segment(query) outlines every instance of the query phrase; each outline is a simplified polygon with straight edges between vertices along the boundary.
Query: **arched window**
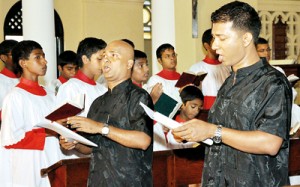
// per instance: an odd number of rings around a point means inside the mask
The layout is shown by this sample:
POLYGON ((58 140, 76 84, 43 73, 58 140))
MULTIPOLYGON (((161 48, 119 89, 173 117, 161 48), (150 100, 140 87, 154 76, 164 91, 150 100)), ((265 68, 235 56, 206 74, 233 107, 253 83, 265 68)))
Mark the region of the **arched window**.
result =
MULTIPOLYGON (((22 5, 21 1, 19 1, 13 5, 10 9, 5 18, 4 25, 4 38, 7 39, 13 39, 19 41, 23 40, 22 18, 22 5)), ((64 37, 63 26, 60 18, 57 12, 54 9, 55 25, 55 33, 57 50, 57 54, 60 54, 64 49, 64 42, 63 44, 64 37)))

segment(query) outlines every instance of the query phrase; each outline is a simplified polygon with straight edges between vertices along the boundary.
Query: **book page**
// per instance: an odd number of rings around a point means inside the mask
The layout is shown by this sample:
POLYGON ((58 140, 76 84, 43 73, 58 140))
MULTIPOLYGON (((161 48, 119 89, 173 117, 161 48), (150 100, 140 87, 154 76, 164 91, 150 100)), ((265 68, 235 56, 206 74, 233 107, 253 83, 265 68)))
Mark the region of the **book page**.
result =
MULTIPOLYGON (((155 112, 152 110, 147 106, 141 102, 140 103, 140 104, 143 108, 149 117, 154 120, 160 123, 166 127, 170 129, 173 129, 178 127, 182 125, 176 121, 161 114, 159 112, 155 112)), ((209 145, 212 145, 213 143, 214 142, 210 139, 207 139, 201 142, 205 143, 209 145)))
POLYGON ((55 122, 50 123, 44 122, 43 123, 39 123, 35 126, 46 128, 54 131, 61 135, 70 141, 73 140, 74 140, 81 143, 86 145, 91 146, 97 147, 97 144, 94 143, 80 135, 67 128, 60 124, 55 122))

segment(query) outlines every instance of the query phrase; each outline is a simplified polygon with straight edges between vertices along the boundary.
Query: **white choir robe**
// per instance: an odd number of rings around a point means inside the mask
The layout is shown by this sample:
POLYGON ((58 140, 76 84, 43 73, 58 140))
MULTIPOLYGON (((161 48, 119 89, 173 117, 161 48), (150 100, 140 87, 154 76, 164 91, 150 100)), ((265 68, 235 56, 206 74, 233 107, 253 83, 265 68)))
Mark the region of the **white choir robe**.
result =
MULTIPOLYGON (((108 89, 102 85, 96 82, 96 85, 92 85, 84 82, 80 80, 77 78, 71 78, 65 83, 60 86, 56 96, 56 107, 60 106, 63 103, 67 100, 71 100, 76 97, 80 94, 85 94, 85 103, 84 110, 77 116, 87 117, 88 112, 91 105, 94 100, 98 97, 104 94, 108 89)), ((70 150, 72 151, 64 151, 65 157, 65 159, 77 158, 81 157, 85 157, 87 155, 82 154, 75 150, 70 150)))
MULTIPOLYGON (((163 88, 163 92, 167 94, 177 101, 181 103, 182 102, 179 93, 179 88, 175 87, 177 80, 168 80, 161 77, 157 75, 153 75, 148 81, 147 83, 147 87, 145 87, 148 93, 150 94, 153 87, 156 83, 162 83, 163 88)), ((168 150, 170 149, 167 144, 165 136, 163 129, 163 126, 159 123, 155 123, 153 129, 153 151, 157 151, 168 150)))
POLYGON ((12 78, 8 77, 3 74, 0 74, 0 110, 1 110, 3 102, 3 100, 6 94, 14 87, 19 83, 19 79, 17 78, 12 78))
POLYGON ((3 103, 2 118, 2 124, 0 138, 0 182, 1 186, 26 187, 46 187, 50 186, 50 182, 47 176, 41 177, 40 170, 50 166, 63 158, 59 143, 58 138, 54 137, 46 137, 44 148, 43 150, 21 149, 6 149, 4 146, 12 145, 20 141, 25 137, 25 133, 39 127, 35 127, 35 125, 41 122, 51 122, 43 118, 53 109, 54 103, 54 94, 48 94, 44 96, 40 96, 34 95, 20 88, 16 87, 6 95, 3 103))
POLYGON ((225 66, 221 64, 214 65, 206 63, 202 61, 195 64, 190 67, 189 71, 196 73, 202 72, 206 72, 208 74, 207 75, 202 82, 202 84, 201 89, 204 96, 212 96, 216 97, 219 90, 222 85, 226 79, 230 74, 230 67, 225 66))

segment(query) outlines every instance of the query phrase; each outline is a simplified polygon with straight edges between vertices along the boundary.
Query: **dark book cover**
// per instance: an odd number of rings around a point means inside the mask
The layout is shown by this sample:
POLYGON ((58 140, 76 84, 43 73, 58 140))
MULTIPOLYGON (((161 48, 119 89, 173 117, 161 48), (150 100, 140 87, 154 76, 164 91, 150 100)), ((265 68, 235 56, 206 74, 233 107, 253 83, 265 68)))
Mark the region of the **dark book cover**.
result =
POLYGON ((180 107, 181 105, 181 103, 179 103, 174 99, 168 95, 164 93, 162 93, 162 94, 159 98, 157 102, 156 102, 154 106, 154 110, 162 114, 171 118, 173 118, 173 117, 180 107))
POLYGON ((80 113, 83 109, 84 108, 79 108, 69 103, 66 103, 60 107, 45 117, 47 119, 51 121, 55 121, 61 119, 63 119, 69 117, 74 116, 80 113))
POLYGON ((197 74, 195 74, 187 72, 183 72, 180 77, 176 84, 175 83, 175 87, 176 87, 180 88, 189 84, 194 84, 195 86, 199 86, 201 81, 206 77, 207 73, 201 72, 197 74))

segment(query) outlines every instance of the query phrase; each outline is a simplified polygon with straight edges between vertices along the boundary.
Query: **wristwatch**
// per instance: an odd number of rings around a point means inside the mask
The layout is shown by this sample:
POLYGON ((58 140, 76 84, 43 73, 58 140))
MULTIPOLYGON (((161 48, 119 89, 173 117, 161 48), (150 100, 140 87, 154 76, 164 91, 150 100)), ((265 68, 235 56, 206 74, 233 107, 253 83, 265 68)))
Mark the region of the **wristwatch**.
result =
POLYGON ((213 138, 212 138, 214 142, 214 143, 218 144, 222 142, 222 126, 220 125, 218 125, 213 138))
POLYGON ((108 135, 110 131, 109 127, 107 123, 104 123, 104 126, 102 128, 101 133, 103 136, 107 136, 108 135))

